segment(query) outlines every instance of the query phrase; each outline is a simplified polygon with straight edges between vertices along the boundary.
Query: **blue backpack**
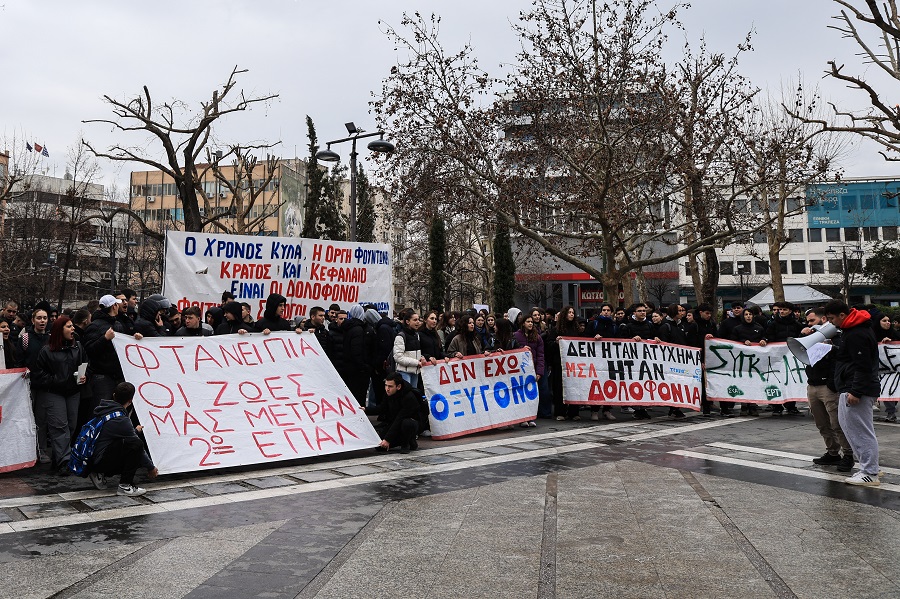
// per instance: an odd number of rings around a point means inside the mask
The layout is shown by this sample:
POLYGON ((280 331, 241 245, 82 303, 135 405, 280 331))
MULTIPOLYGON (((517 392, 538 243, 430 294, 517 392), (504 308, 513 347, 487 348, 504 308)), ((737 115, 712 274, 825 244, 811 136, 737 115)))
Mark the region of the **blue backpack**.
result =
POLYGON ((80 477, 85 477, 89 474, 87 466, 89 461, 93 454, 96 442, 99 437, 103 424, 113 418, 125 416, 124 412, 117 410, 102 416, 96 417, 85 424, 81 429, 75 442, 72 447, 68 466, 68 470, 80 477))

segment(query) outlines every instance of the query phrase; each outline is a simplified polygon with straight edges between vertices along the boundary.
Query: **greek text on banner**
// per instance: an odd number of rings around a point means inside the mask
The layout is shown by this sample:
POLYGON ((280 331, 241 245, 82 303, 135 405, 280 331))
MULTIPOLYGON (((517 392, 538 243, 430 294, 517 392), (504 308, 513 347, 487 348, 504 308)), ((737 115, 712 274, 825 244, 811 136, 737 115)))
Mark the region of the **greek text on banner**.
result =
POLYGON ((161 473, 182 472, 293 459, 374 447, 381 442, 370 422, 329 361, 314 335, 290 333, 227 335, 210 337, 146 338, 139 341, 122 334, 112 339, 127 380, 136 386, 135 404, 153 460, 161 473))
POLYGON ((707 396, 710 401, 723 401, 779 404, 789 401, 807 401, 807 381, 805 365, 795 358, 785 343, 770 343, 765 346, 750 345, 719 339, 710 339, 706 342, 705 362, 707 385, 707 396))
POLYGON ((564 403, 580 405, 629 405, 662 406, 700 410, 702 376, 700 349, 665 343, 609 339, 596 340, 560 337, 560 348, 564 403))
POLYGON ((230 291, 238 302, 248 302, 252 307, 255 320, 262 316, 266 298, 274 292, 287 298, 284 317, 305 316, 311 307, 318 305, 324 307, 336 302, 345 310, 356 304, 373 303, 380 312, 390 312, 392 297, 392 254, 390 245, 355 242, 343 242, 313 239, 230 235, 169 231, 166 237, 166 263, 163 293, 180 309, 195 304, 203 310, 220 304, 222 291, 230 291))
POLYGON ((485 430, 507 426, 536 419, 538 405, 538 387, 531 353, 528 348, 483 356, 470 357, 425 366, 420 370, 429 407, 430 428, 433 439, 448 439, 485 430))

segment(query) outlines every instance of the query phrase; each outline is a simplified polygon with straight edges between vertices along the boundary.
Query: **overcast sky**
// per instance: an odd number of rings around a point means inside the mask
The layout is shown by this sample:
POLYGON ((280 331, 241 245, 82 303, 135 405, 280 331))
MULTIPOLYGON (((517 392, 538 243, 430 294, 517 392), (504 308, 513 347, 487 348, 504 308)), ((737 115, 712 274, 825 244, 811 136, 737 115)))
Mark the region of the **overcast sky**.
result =
MULTIPOLYGON (((84 0, 0 0, 0 35, 3 82, 0 94, 0 140, 22 139, 46 145, 51 155, 43 164, 59 177, 65 171, 66 151, 83 137, 106 149, 115 139, 108 126, 81 123, 85 119, 111 116, 101 96, 132 97, 146 84, 157 102, 178 97, 196 106, 223 82, 235 65, 249 70, 238 83, 249 95, 280 94, 270 105, 228 117, 218 134, 224 140, 282 140, 279 156, 306 156, 305 114, 316 122, 320 142, 344 136, 346 120, 371 131, 375 127, 367 105, 397 57, 378 20, 398 26, 404 11, 432 11, 441 15, 445 48, 456 48, 468 40, 475 46, 481 65, 490 71, 513 58, 517 47, 508 25, 527 4, 509 0, 357 1, 261 0, 155 0, 151 2, 84 0)), ((827 27, 838 6, 828 0, 697 0, 681 15, 690 40, 705 35, 712 50, 730 53, 751 27, 755 28, 754 51, 741 60, 741 70, 757 86, 777 92, 783 83, 795 81, 799 73, 829 98, 859 109, 865 99, 821 78, 829 59, 835 58, 858 71, 854 46, 827 27)), ((895 170, 868 147, 856 149, 845 162, 849 176, 893 175, 895 170)), ((103 163, 104 180, 126 181, 129 168, 103 163)), ((335 147, 347 160, 346 148, 335 147)), ((673 50, 682 44, 674 39, 673 50)))

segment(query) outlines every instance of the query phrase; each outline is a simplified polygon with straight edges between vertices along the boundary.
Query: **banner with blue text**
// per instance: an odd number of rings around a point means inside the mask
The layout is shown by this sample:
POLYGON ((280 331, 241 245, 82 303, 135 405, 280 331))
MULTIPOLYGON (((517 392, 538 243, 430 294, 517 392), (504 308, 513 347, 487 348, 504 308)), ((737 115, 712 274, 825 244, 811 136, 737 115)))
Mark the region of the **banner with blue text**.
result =
POLYGON ((392 254, 390 245, 300 238, 249 236, 168 231, 166 237, 165 272, 163 292, 180 310, 191 305, 199 306, 202 310, 219 305, 224 291, 230 291, 238 302, 246 302, 251 305, 254 319, 262 317, 268 294, 277 293, 287 298, 284 317, 307 316, 310 308, 320 306, 327 309, 333 302, 348 310, 353 304, 374 303, 380 312, 392 312, 392 254))
POLYGON ((474 356, 423 367, 421 371, 422 380, 429 406, 429 421, 433 439, 447 439, 477 432, 535 420, 538 407, 538 388, 531 352, 526 348, 487 356, 474 356))
POLYGON ((331 364, 313 333, 283 333, 202 337, 162 337, 137 340, 126 335, 115 335, 113 342, 127 380, 136 386, 134 405, 141 422, 150 453, 160 473, 174 473, 288 460, 374 447, 381 441, 369 420, 331 364))
POLYGON ((564 403, 580 405, 607 405, 662 406, 700 410, 702 375, 699 349, 660 342, 607 339, 598 340, 559 337, 564 403))

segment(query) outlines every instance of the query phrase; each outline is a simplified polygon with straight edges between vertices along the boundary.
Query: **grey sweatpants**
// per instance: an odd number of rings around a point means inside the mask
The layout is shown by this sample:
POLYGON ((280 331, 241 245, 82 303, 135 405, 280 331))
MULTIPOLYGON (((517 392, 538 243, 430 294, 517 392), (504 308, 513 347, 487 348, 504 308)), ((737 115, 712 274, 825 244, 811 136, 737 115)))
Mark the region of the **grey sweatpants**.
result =
POLYGON ((879 450, 877 438, 875 434, 873 420, 873 406, 878 397, 863 396, 856 405, 850 405, 846 402, 848 393, 844 392, 839 395, 838 414, 840 426, 850 445, 856 460, 860 465, 860 470, 866 474, 875 475, 879 472, 879 450))

